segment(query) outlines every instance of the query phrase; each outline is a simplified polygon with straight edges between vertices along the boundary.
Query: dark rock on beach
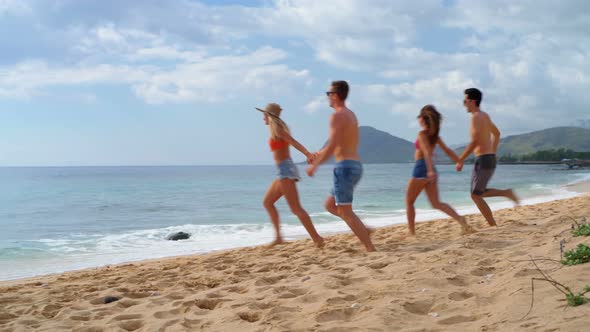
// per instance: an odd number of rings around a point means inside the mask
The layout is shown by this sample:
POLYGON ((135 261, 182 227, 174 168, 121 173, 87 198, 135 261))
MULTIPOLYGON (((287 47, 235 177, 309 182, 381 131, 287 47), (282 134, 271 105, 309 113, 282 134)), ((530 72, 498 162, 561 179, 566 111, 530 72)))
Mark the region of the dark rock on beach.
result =
POLYGON ((189 233, 181 232, 178 232, 168 235, 166 239, 169 240, 173 241, 189 239, 191 235, 189 233))

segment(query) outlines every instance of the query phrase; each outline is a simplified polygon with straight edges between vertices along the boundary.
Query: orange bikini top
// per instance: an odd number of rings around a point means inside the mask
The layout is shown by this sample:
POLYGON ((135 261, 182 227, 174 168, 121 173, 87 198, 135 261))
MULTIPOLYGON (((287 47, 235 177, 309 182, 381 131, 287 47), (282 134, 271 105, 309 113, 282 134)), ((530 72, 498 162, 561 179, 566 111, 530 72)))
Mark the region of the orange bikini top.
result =
POLYGON ((269 138, 269 144, 271 151, 276 151, 284 148, 288 146, 290 144, 286 141, 282 140, 275 140, 271 138, 270 140, 269 138))

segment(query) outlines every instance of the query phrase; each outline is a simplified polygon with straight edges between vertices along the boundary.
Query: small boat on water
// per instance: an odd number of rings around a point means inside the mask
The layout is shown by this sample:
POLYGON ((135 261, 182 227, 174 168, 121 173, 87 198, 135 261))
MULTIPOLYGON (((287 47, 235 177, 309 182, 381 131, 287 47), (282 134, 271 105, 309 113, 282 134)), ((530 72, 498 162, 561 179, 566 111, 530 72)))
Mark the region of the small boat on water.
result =
POLYGON ((564 165, 569 169, 574 169, 590 167, 590 160, 572 159, 562 159, 561 162, 564 165))

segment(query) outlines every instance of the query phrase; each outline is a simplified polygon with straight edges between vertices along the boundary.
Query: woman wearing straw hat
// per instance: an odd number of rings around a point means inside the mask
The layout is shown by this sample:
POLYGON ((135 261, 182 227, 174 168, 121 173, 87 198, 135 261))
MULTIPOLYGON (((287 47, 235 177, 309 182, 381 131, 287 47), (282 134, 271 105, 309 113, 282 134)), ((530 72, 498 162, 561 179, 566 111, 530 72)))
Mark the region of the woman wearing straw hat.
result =
POLYGON ((270 103, 263 109, 255 108, 264 113, 264 118, 265 124, 269 126, 270 132, 270 136, 269 144, 278 168, 278 177, 273 181, 264 197, 263 204, 265 208, 268 212, 276 232, 276 239, 271 245, 283 243, 279 222, 279 215, 274 203, 284 195, 291 210, 299 219, 317 246, 322 247, 324 243, 323 239, 317 232, 311 221, 310 217, 300 204, 296 183, 300 178, 297 168, 290 156, 289 145, 293 146, 307 157, 308 162, 312 161, 313 155, 304 147, 290 135, 289 129, 285 122, 280 119, 281 107, 275 103, 270 103))

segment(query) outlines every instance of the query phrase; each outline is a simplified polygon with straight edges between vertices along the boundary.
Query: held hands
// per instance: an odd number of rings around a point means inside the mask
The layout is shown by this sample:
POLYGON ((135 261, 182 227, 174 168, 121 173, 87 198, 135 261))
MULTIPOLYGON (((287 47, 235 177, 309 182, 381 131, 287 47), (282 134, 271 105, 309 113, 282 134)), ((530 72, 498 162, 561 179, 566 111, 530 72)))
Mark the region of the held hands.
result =
POLYGON ((315 153, 310 153, 308 156, 308 164, 310 164, 310 165, 307 169, 306 174, 307 172, 308 176, 313 177, 315 172, 319 166, 320 165, 315 165, 313 164, 316 159, 318 158, 320 153, 318 152, 313 152, 315 153))
POLYGON ((313 164, 308 167, 306 172, 308 176, 313 177, 315 172, 317 169, 317 165, 313 165, 313 164))
POLYGON ((464 164, 463 161, 458 161, 456 164, 456 170, 457 172, 461 172, 464 164))

